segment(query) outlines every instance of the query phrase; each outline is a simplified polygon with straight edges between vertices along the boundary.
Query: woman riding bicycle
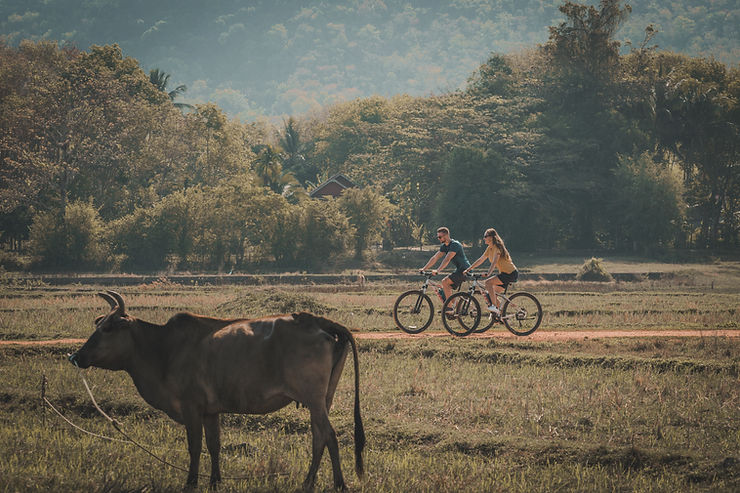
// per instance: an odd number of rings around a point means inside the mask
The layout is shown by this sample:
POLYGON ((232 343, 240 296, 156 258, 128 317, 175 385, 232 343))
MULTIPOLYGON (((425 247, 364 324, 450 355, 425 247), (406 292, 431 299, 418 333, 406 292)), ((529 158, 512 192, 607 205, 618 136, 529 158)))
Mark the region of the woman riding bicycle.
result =
POLYGON ((518 271, 512 260, 510 255, 503 241, 494 228, 490 228, 485 231, 484 238, 487 248, 481 257, 474 262, 469 268, 465 270, 465 274, 487 260, 491 261, 491 265, 486 275, 491 277, 486 278, 485 285, 486 289, 491 296, 491 300, 492 304, 487 309, 498 316, 500 314, 497 293, 502 293, 510 283, 515 282, 518 278, 518 271), (499 272, 496 276, 491 276, 495 267, 499 272))

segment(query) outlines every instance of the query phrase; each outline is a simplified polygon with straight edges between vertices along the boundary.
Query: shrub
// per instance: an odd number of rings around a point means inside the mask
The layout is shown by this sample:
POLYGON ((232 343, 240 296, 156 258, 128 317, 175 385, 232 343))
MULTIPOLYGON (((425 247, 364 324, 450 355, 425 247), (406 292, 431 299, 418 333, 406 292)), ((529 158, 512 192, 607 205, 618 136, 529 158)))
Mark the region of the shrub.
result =
POLYGON ((419 228, 412 218, 408 215, 406 211, 395 205, 389 206, 388 219, 386 225, 387 226, 383 231, 383 240, 384 250, 392 250, 393 247, 398 246, 406 247, 416 244, 415 234, 419 228))
POLYGON ((580 271, 577 276, 577 280, 582 281, 611 282, 613 278, 609 272, 608 272, 602 264, 603 259, 593 257, 590 259, 585 261, 580 271))
POLYGON ((108 248, 103 238, 104 225, 96 209, 91 203, 83 202, 74 202, 67 205, 63 214, 52 210, 39 213, 35 215, 29 233, 29 246, 37 264, 41 267, 69 270, 82 269, 95 269, 104 265, 108 255, 108 248))
POLYGON ((176 255, 184 259, 192 250, 192 207, 199 205, 197 192, 176 192, 164 198, 149 208, 137 208, 134 212, 109 223, 106 233, 120 265, 126 269, 151 270, 167 268, 167 260, 176 255))
POLYGON ((350 246, 354 230, 350 224, 348 217, 339 210, 336 201, 327 201, 309 200, 303 202, 300 207, 300 226, 298 230, 299 242, 298 257, 303 265, 313 266, 324 263, 345 253, 350 246))

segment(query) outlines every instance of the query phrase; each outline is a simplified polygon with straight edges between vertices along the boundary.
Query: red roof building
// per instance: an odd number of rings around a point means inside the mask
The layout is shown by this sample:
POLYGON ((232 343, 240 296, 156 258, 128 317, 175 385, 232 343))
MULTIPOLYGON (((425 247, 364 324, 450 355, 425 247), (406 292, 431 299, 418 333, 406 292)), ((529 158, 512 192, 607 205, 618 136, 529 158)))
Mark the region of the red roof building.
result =
POLYGON ((320 198, 328 196, 331 197, 339 197, 345 189, 355 187, 355 184, 342 174, 338 174, 333 176, 315 188, 309 195, 313 198, 320 198))

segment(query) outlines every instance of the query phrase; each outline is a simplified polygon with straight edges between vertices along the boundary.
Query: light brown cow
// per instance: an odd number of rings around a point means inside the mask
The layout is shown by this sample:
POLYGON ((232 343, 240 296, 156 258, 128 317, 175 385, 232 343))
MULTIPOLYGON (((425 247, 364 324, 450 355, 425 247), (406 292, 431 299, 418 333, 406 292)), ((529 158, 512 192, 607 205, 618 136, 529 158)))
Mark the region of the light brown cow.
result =
POLYGON ((69 356, 70 361, 83 369, 92 366, 113 370, 124 370, 131 376, 141 396, 150 404, 186 427, 190 461, 187 485, 197 484, 203 428, 211 461, 210 483, 215 484, 221 480, 219 464, 220 438, 219 413, 263 414, 275 411, 293 402, 302 404, 310 410, 312 435, 312 460, 303 487, 312 490, 324 448, 329 448, 335 488, 345 488, 341 469, 336 435, 327 415, 351 345, 354 357, 355 385, 354 419, 355 427, 355 468, 359 477, 363 472, 362 454, 365 439, 359 404, 359 369, 356 343, 348 329, 328 319, 305 313, 251 320, 210 318, 186 313, 175 314, 164 326, 148 323, 127 315, 123 299, 118 293, 99 293, 111 306, 110 314, 95 319, 96 330, 80 350, 69 356))

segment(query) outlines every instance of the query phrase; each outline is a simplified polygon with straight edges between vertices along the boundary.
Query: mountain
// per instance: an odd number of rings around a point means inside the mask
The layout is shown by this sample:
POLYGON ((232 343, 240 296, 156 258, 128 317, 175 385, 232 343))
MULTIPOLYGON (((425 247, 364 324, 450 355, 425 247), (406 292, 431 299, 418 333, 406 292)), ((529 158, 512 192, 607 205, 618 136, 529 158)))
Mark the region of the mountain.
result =
MULTIPOLYGON (((335 102, 374 95, 389 96, 400 93, 423 95, 450 91, 464 86, 469 75, 493 52, 503 53, 535 47, 548 40, 548 27, 564 21, 558 9, 562 2, 553 0, 224 0, 5 0, 0 3, 0 35, 12 46, 24 39, 51 39, 87 50, 88 46, 118 43, 126 55, 137 59, 145 70, 158 68, 172 75, 172 86, 186 84, 189 90, 179 99, 190 103, 215 102, 231 115, 246 121, 260 117, 305 113, 335 102)), ((661 48, 693 55, 712 56, 726 63, 737 64, 740 59, 740 7, 736 0, 637 0, 629 3, 634 11, 617 38, 638 44, 648 23, 659 31, 654 41, 661 48)))

